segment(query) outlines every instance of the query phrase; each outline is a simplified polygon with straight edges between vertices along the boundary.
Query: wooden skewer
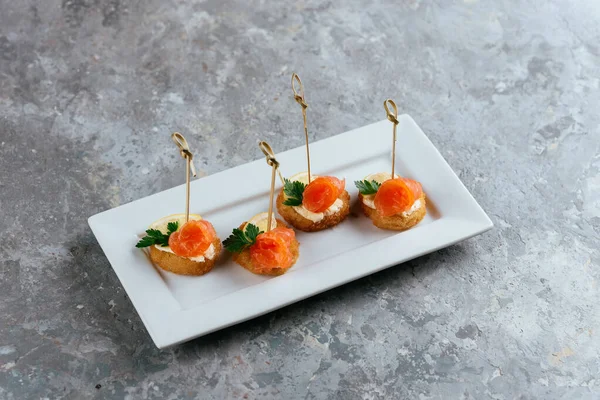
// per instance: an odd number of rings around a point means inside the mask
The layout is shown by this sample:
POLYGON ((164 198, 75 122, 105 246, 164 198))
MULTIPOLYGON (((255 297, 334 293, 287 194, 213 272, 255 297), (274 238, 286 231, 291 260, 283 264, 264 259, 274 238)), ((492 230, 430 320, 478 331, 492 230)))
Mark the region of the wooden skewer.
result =
POLYGON ((307 128, 307 115, 306 110, 309 105, 305 102, 304 95, 304 89, 301 81, 299 76, 295 73, 293 73, 291 82, 294 95, 294 99, 302 106, 302 111, 303 117, 306 147, 307 162, 308 170, 308 182, 310 183, 312 179, 311 172, 310 158, 309 147, 309 140, 307 128), (298 84, 300 90, 296 90, 296 83, 298 84))
POLYGON ((384 100, 384 107, 387 115, 387 119, 393 123, 393 134, 392 157, 392 166, 391 179, 394 179, 395 175, 396 146, 397 129, 398 121, 397 116, 398 118, 398 110, 396 105, 394 101, 390 99, 384 100), (392 107, 393 113, 389 110, 388 103, 392 107))
POLYGON ((189 220, 190 198, 190 171, 195 178, 196 176, 196 171, 193 162, 193 155, 190 150, 187 141, 183 135, 178 132, 174 132, 171 136, 173 140, 178 147, 180 151, 180 155, 186 160, 186 206, 185 221, 188 222, 189 220))
MULTIPOLYGON (((271 226, 273 215, 273 206, 275 186, 276 175, 276 171, 278 171, 279 163, 276 159, 273 151, 270 145, 264 141, 259 142, 259 147, 266 157, 267 164, 272 167, 270 194, 268 214, 267 228, 267 232, 271 230, 271 226)), ((283 182, 283 179, 280 173, 280 178, 283 182)))

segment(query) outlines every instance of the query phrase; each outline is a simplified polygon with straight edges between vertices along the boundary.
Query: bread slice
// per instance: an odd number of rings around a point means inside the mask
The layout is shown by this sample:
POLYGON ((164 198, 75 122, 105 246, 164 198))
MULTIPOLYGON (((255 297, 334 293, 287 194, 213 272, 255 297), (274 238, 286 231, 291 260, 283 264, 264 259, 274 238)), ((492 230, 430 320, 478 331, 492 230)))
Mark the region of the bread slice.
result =
POLYGON ((173 253, 159 250, 153 245, 149 249, 150 258, 154 264, 167 271, 182 275, 193 275, 198 276, 203 275, 212 270, 221 252, 222 247, 220 238, 216 237, 212 243, 215 249, 215 256, 210 260, 205 258, 205 260, 201 262, 196 262, 184 257, 179 256, 173 253))
POLYGON ((324 216, 324 218, 318 222, 314 222, 302 216, 291 206, 284 205, 283 203, 285 199, 283 188, 279 194, 276 201, 277 209, 280 215, 291 225, 295 228, 307 232, 312 232, 324 230, 334 226, 342 222, 350 213, 350 194, 345 190, 340 194, 339 199, 342 200, 343 204, 340 210, 333 214, 324 216))
MULTIPOLYGON (((274 269, 266 273, 262 271, 258 273, 256 267, 252 261, 250 254, 250 250, 247 248, 239 253, 234 253, 232 259, 237 263, 246 269, 253 273, 261 275, 269 275, 276 276, 284 274, 288 270, 295 264, 298 259, 299 255, 299 243, 295 238, 291 244, 290 249, 292 253, 293 259, 293 263, 287 268, 280 268, 274 269)), ((287 224, 279 219, 277 219, 277 227, 281 227, 288 228, 287 224)), ((245 222, 238 228, 243 230, 246 224, 245 222)))
POLYGON ((401 231, 406 230, 416 225, 423 219, 426 214, 426 197, 424 192, 419 199, 421 202, 421 206, 416 210, 407 216, 400 214, 398 214, 387 217, 380 215, 378 211, 365 205, 363 201, 363 195, 359 193, 359 201, 365 215, 370 218, 375 226, 382 229, 401 231))

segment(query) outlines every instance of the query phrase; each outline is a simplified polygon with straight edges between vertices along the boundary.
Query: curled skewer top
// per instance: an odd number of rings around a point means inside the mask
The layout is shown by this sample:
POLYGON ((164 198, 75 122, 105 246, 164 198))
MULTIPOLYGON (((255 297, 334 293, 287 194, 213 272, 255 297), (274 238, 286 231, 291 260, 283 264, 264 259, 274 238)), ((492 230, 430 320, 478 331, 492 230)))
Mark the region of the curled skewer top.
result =
POLYGON ((308 105, 305 100, 304 95, 304 90, 302 82, 299 76, 295 73, 293 73, 292 76, 291 82, 294 95, 294 99, 301 105, 303 109, 307 109, 308 105), (296 87, 296 84, 298 84, 299 88, 297 91, 296 87))
POLYGON ((389 99, 388 99, 384 101, 384 107, 387 115, 387 119, 396 125, 399 123, 397 118, 398 116, 398 110, 397 106, 393 100, 389 99), (393 110, 393 112, 391 112, 389 107, 390 105, 393 110))
POLYGON ((267 164, 270 166, 278 168, 280 163, 276 160, 274 152, 271 147, 268 143, 264 141, 260 141, 259 143, 259 147, 263 153, 266 157, 267 164))
POLYGON ((194 165, 192 161, 193 159, 193 155, 190 150, 189 146, 186 139, 182 134, 178 132, 174 132, 171 136, 172 139, 178 147, 180 151, 180 154, 184 159, 189 160, 192 174, 195 178, 196 172, 194 165))

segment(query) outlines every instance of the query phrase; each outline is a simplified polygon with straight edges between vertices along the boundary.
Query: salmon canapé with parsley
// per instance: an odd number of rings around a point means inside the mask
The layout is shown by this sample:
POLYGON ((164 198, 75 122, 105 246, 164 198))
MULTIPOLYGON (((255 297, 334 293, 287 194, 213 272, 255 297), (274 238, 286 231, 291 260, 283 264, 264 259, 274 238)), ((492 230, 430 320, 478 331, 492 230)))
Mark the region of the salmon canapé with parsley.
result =
POLYGON ((151 224, 144 237, 137 243, 136 248, 149 248, 149 255, 154 264, 165 270, 178 274, 187 275, 202 275, 212 270, 221 251, 221 243, 211 223, 205 220, 198 214, 190 214, 187 222, 184 214, 175 214, 163 218, 151 224))
POLYGON ((291 225, 300 230, 310 232, 323 230, 337 225, 347 217, 350 211, 350 197, 345 188, 345 181, 332 176, 313 176, 309 183, 308 172, 303 172, 284 180, 284 185, 277 198, 277 209, 280 215, 291 225))
POLYGON ((223 242, 224 248, 233 254, 233 260, 246 269, 256 274, 265 275, 281 275, 291 268, 296 262, 299 256, 299 244, 295 236, 295 232, 282 221, 272 216, 271 221, 271 230, 267 229, 268 225, 268 213, 264 212, 257 215, 233 230, 232 234, 223 242))
POLYGON ((426 214, 426 197, 420 182, 396 175, 392 178, 390 173, 383 172, 367 176, 364 180, 354 182, 359 191, 359 199, 363 212, 372 220, 374 225, 380 228, 400 231, 408 229, 419 223, 426 214))

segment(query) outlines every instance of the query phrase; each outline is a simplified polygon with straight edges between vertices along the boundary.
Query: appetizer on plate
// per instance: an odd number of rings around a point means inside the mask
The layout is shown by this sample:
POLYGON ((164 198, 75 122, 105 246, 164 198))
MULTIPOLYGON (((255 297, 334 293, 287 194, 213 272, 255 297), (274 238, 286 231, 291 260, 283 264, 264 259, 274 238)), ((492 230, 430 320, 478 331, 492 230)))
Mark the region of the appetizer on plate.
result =
POLYGON ((299 256, 299 244, 295 237, 295 232, 282 221, 272 216, 270 230, 268 223, 269 213, 265 212, 256 215, 246 222, 241 224, 239 228, 234 229, 232 233, 223 243, 226 249, 233 253, 233 260, 246 269, 256 274, 267 275, 281 275, 291 268, 296 262, 299 256))
POLYGON ((259 213, 233 230, 232 234, 223 242, 224 247, 233 254, 233 260, 246 269, 256 274, 267 275, 281 275, 291 268, 296 262, 299 256, 299 244, 295 237, 295 232, 284 222, 274 217, 273 210, 273 203, 276 173, 279 165, 270 146, 265 142, 260 142, 259 146, 267 158, 267 163, 272 167, 271 186, 268 212, 259 213))
POLYGON ((183 275, 203 275, 212 269, 221 251, 221 243, 212 225, 197 214, 190 214, 187 223, 185 214, 175 214, 160 219, 152 224, 146 232, 146 236, 137 243, 136 247, 140 248, 149 247, 149 255, 152 262, 164 270, 183 275))
POLYGON ((292 76, 292 87, 294 94, 294 98, 302 107, 306 145, 308 171, 299 173, 289 178, 284 180, 284 185, 277 198, 277 208, 280 215, 292 226, 303 231, 310 232, 318 231, 332 227, 343 221, 348 215, 350 211, 350 197, 345 188, 345 179, 341 180, 332 176, 315 176, 311 172, 309 145, 306 117, 306 110, 308 106, 304 99, 304 90, 300 79, 295 72, 292 76), (298 92, 295 86, 297 82, 299 86, 298 92))
POLYGON ((221 243, 211 223, 203 219, 199 214, 189 214, 190 192, 190 170, 194 176, 197 176, 192 161, 193 157, 186 140, 181 134, 176 132, 172 134, 172 138, 179 148, 182 156, 186 161, 186 214, 174 214, 160 219, 151 224, 144 237, 135 246, 139 248, 149 248, 149 256, 153 263, 163 269, 177 274, 188 275, 202 275, 212 270, 221 251, 221 243))
POLYGON ((426 198, 420 183, 414 180, 401 177, 395 174, 395 153, 397 117, 398 110, 396 104, 390 98, 384 102, 387 117, 393 124, 392 165, 392 173, 383 172, 369 175, 361 181, 354 181, 359 191, 359 199, 363 212, 372 220, 374 225, 380 228, 400 231, 408 229, 420 222, 426 214, 426 198), (388 104, 392 107, 393 113, 389 109, 388 104))
POLYGON ((331 176, 312 176, 310 181, 308 172, 302 172, 284 180, 284 185, 277 198, 277 209, 280 215, 289 223, 297 229, 308 232, 318 231, 332 227, 343 221, 348 215, 350 211, 350 195, 345 189, 345 181, 331 176))
POLYGON ((400 177, 396 175, 391 180, 391 174, 383 172, 369 175, 362 181, 355 181, 356 186, 359 190, 359 199, 363 212, 372 220, 374 225, 380 228, 400 231, 408 229, 420 222, 426 214, 426 203, 425 196, 420 183, 414 180, 400 177))

